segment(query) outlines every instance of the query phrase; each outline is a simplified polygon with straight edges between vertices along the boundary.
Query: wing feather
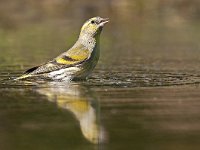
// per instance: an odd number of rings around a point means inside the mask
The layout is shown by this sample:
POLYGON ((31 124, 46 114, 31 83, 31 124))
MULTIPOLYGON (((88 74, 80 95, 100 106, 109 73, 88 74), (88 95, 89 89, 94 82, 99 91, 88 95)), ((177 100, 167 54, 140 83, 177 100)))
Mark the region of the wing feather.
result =
POLYGON ((79 46, 71 49, 65 53, 62 54, 55 59, 58 64, 70 65, 73 64, 79 63, 83 61, 84 61, 90 57, 90 51, 82 45, 79 46))
POLYGON ((89 59, 90 55, 90 51, 84 46, 80 44, 79 46, 73 47, 66 52, 60 55, 51 61, 48 62, 42 65, 35 67, 32 68, 26 71, 25 74, 30 74, 34 75, 39 74, 43 74, 58 70, 64 68, 75 66, 80 64, 88 59, 89 59))

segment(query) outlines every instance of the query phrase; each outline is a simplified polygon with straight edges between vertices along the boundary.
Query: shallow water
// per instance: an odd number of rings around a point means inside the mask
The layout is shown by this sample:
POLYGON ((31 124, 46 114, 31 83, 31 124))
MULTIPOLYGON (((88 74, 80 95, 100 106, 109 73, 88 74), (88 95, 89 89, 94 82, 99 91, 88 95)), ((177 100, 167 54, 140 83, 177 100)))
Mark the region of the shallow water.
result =
MULTIPOLYGON (((196 83, 192 84, 190 79, 195 75, 159 73, 163 76, 159 81, 155 80, 154 84, 144 81, 149 79, 154 80, 152 76, 159 77, 157 73, 145 73, 147 77, 142 77, 143 72, 136 71, 135 76, 141 76, 136 78, 123 81, 124 77, 120 77, 120 73, 112 74, 116 79, 111 79, 106 74, 102 74, 97 70, 88 81, 67 83, 41 82, 15 82, 11 79, 2 81, 0 88, 1 101, 0 106, 0 116, 1 120, 0 127, 0 148, 3 149, 48 149, 98 149, 151 149, 175 149, 192 150, 199 149, 200 117, 199 84, 196 83), (184 85, 171 85, 173 80, 184 85), (161 83, 169 86, 163 86, 158 83, 161 83)), ((19 74, 11 73, 9 77, 17 76, 19 74)))
POLYGON ((119 150, 123 149, 132 150, 178 150, 200 150, 200 89, 199 85, 200 81, 200 42, 200 29, 198 16, 193 13, 199 9, 192 3, 188 11, 185 6, 181 11, 170 1, 165 1, 165 5, 159 5, 158 9, 155 1, 151 4, 147 1, 124 1, 120 3, 109 2, 109 6, 103 0, 96 3, 89 3, 83 7, 81 3, 71 2, 67 15, 63 15, 66 10, 62 5, 39 5, 33 5, 27 4, 26 8, 8 16, 0 16, 0 20, 5 19, 0 25, 0 126, 0 150, 45 150, 65 149, 78 150, 119 150), (75 42, 78 35, 79 29, 86 18, 92 17, 97 15, 110 17, 110 22, 103 31, 101 37, 101 57, 97 66, 87 81, 64 83, 37 81, 14 81, 13 79, 21 75, 26 69, 42 63, 56 56, 67 49, 75 42), (25 10, 29 12, 22 14, 25 10))

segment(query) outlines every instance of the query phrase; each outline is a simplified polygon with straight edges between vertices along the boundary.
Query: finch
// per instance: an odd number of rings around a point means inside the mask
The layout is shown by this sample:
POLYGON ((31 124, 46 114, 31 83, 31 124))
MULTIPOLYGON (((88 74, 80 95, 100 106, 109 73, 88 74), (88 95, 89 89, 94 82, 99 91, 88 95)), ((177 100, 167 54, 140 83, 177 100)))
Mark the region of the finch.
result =
POLYGON ((82 80, 89 76, 92 71, 95 67, 99 59, 100 51, 99 43, 100 37, 101 32, 105 24, 109 22, 109 18, 93 17, 85 22, 82 27, 80 33, 78 40, 75 43, 72 47, 65 52, 61 54, 55 58, 43 64, 29 69, 21 76, 15 79, 16 80, 24 80, 35 77, 45 79, 64 81, 71 80, 82 80))

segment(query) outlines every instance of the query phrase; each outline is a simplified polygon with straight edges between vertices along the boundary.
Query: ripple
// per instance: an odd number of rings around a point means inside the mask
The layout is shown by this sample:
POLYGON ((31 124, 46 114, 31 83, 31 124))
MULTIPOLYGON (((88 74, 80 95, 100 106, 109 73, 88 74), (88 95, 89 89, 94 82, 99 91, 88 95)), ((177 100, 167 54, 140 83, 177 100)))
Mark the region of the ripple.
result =
POLYGON ((121 72, 113 71, 114 72, 105 71, 95 72, 89 79, 89 84, 96 86, 102 86, 121 87, 148 87, 167 86, 181 85, 192 84, 199 84, 200 82, 200 76, 197 74, 192 73, 172 72, 167 71, 147 70, 139 70, 135 71, 130 71, 124 72, 126 71, 121 72))
MULTIPOLYGON (((109 69, 99 69, 95 71, 87 81, 81 81, 81 83, 85 85, 96 86, 120 87, 147 87, 168 86, 180 85, 193 84, 199 84, 200 82, 200 75, 196 73, 190 72, 180 72, 170 71, 156 70, 142 69, 134 70, 130 69, 124 70, 123 69, 115 70, 110 71, 109 69)), ((30 81, 32 82, 24 81, 14 81, 13 79, 21 74, 21 70, 16 70, 12 71, 12 67, 10 65, 9 67, 5 69, 0 72, 0 87, 25 87, 36 86, 45 83, 44 81, 30 81)))

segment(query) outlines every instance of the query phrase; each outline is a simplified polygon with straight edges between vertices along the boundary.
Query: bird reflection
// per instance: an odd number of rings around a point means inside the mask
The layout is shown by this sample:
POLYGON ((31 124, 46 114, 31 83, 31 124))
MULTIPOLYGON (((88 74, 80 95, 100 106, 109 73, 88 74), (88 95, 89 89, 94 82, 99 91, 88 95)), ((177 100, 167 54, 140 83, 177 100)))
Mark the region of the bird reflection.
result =
POLYGON ((47 96, 48 100, 56 103, 58 107, 65 109, 73 113, 77 120, 79 121, 81 130, 83 135, 86 139, 92 143, 96 144, 101 143, 104 141, 104 133, 103 129, 100 124, 99 117, 99 104, 97 99, 92 94, 92 93, 89 88, 76 84, 61 85, 57 83, 49 83, 47 86, 45 83, 45 87, 37 89, 38 92, 43 95, 47 96))

